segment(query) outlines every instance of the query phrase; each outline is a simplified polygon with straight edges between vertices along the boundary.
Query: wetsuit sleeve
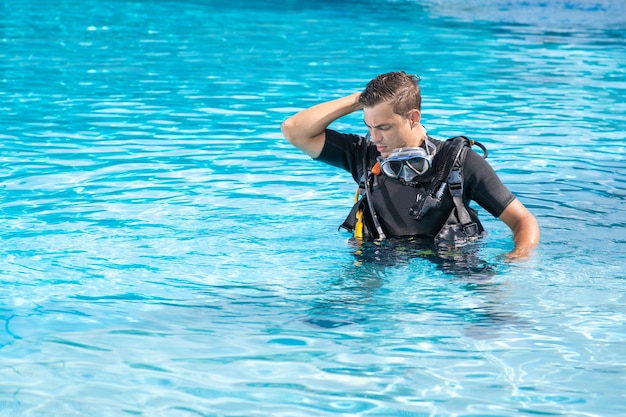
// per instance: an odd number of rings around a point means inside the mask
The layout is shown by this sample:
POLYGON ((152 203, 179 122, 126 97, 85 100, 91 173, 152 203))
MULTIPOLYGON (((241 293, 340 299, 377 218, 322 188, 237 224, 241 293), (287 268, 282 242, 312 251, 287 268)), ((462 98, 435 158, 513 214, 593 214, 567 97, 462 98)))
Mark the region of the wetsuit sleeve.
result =
POLYGON ((351 173, 355 181, 359 182, 358 173, 358 168, 361 163, 357 155, 362 155, 361 148, 364 143, 364 138, 360 136, 351 134, 343 134, 327 128, 325 142, 322 151, 316 160, 323 162, 336 167, 341 168, 351 173))
POLYGON ((506 208, 515 198, 511 191, 504 185, 489 163, 485 160, 476 152, 470 150, 467 154, 463 170, 465 198, 475 201, 482 207, 495 217, 499 217, 506 208))

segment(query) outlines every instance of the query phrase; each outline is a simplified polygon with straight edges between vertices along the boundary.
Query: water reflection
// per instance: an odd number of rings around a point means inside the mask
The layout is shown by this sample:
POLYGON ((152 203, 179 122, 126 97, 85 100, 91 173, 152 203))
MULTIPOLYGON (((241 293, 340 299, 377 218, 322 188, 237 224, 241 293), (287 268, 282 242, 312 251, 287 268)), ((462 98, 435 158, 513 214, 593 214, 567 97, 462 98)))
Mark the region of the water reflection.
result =
POLYGON ((439 246, 431 242, 412 239, 389 239, 382 241, 360 241, 353 239, 350 244, 354 247, 355 268, 382 269, 399 265, 405 265, 417 258, 425 259, 433 263, 436 268, 445 274, 475 280, 486 280, 496 275, 495 266, 480 258, 478 254, 480 248, 479 244, 472 244, 454 248, 439 246))
POLYGON ((357 326, 378 331, 405 332, 406 328, 419 327, 428 322, 446 329, 445 333, 451 335, 462 333, 474 339, 491 339, 512 326, 517 329, 525 324, 511 309, 507 300, 509 296, 508 286, 496 277, 502 274, 505 266, 488 262, 480 256, 480 244, 474 244, 455 249, 443 248, 427 242, 402 239, 390 239, 377 242, 351 240, 352 256, 341 272, 330 281, 323 283, 325 290, 311 303, 312 307, 304 321, 308 325, 323 329, 351 328, 357 326))

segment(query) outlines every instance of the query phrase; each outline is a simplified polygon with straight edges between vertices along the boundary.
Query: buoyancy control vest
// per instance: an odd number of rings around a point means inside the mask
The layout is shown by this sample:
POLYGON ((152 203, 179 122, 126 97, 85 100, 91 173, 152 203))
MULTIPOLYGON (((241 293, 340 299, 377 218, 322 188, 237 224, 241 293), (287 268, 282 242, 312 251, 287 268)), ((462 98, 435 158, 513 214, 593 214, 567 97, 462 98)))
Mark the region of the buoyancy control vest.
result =
MULTIPOLYGON (((457 246, 475 240, 485 234, 476 212, 464 203, 463 194, 463 167, 466 155, 474 143, 483 150, 483 157, 487 158, 487 150, 483 145, 463 136, 458 136, 441 143, 437 151, 440 155, 433 167, 434 175, 430 181, 420 186, 415 203, 410 208, 409 213, 413 220, 419 222, 432 210, 450 210, 443 214, 441 226, 436 228, 438 232, 430 236, 415 236, 421 238, 433 238, 436 243, 457 246), (441 204, 446 199, 452 200, 452 204, 441 204)), ((352 232, 355 238, 385 239, 390 233, 385 233, 379 221, 372 196, 372 186, 380 172, 376 164, 369 166, 373 161, 368 151, 369 146, 363 146, 362 165, 360 169, 360 179, 355 198, 355 203, 349 215, 340 227, 352 232)), ((411 233, 400 233, 405 237, 411 233)), ((384 219, 388 223, 394 219, 384 219)), ((394 237, 398 233, 396 227, 396 233, 391 233, 394 237)))

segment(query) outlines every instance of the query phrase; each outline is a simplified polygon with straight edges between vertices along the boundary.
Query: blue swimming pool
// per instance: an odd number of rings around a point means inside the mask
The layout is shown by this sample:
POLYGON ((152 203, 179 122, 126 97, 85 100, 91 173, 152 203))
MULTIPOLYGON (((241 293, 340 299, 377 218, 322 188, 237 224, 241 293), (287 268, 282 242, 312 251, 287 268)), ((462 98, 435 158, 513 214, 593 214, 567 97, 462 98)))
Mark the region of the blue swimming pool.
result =
MULTIPOLYGON (((328 1, 235 1, 17 0, 0 8, 0 416, 586 416, 626 415, 626 99, 626 7, 623 1, 570 1, 566 2, 426 0, 328 1), (540 222, 543 241, 530 262, 505 264, 499 256, 512 247, 509 230, 482 210, 480 214, 490 237, 463 253, 434 254, 397 242, 357 247, 338 227, 351 207, 355 186, 347 174, 312 161, 283 140, 279 123, 299 109, 358 90, 378 73, 402 69, 422 76, 424 125, 438 139, 464 133, 488 146, 491 165, 540 222)), ((337 121, 336 128, 365 133, 359 114, 337 121)))

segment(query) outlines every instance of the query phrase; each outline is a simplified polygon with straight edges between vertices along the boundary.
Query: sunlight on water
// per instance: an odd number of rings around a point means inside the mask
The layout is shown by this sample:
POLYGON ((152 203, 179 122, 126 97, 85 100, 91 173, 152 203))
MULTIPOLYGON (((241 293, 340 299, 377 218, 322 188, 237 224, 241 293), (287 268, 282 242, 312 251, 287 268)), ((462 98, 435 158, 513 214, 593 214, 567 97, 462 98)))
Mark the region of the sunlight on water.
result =
MULTIPOLYGON (((22 0, 3 8, 0 18, 0 204, 2 249, 0 255, 0 416, 296 416, 366 415, 377 416, 518 416, 522 415, 619 416, 624 414, 625 273, 626 183, 624 126, 626 121, 626 20, 623 2, 388 1, 304 2, 191 1, 185 2, 119 1, 50 3, 22 0), (438 139, 464 133, 488 146, 489 161, 509 187, 539 219, 543 242, 529 262, 507 265, 499 257, 513 245, 507 227, 480 210, 489 238, 475 247, 441 252, 405 242, 357 244, 337 229, 351 208, 355 187, 348 174, 314 162, 291 147, 280 134, 280 122, 302 108, 362 89, 375 74, 402 69, 422 76, 424 125, 438 139)), ((334 123, 337 129, 364 134, 362 116, 356 113, 334 123)))

